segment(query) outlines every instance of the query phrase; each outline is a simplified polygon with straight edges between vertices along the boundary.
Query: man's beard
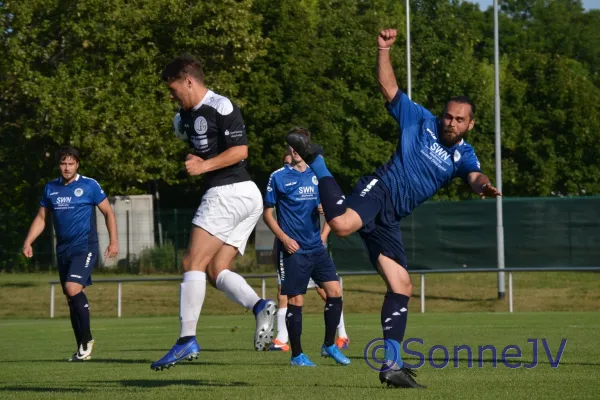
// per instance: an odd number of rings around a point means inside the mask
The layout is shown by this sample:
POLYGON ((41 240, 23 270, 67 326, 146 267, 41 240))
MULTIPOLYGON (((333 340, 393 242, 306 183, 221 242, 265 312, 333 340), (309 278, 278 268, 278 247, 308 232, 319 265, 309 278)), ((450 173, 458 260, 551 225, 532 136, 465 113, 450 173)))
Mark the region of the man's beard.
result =
POLYGON ((439 136, 440 142, 447 147, 451 147, 460 142, 466 135, 468 131, 459 132, 451 128, 444 126, 439 136))

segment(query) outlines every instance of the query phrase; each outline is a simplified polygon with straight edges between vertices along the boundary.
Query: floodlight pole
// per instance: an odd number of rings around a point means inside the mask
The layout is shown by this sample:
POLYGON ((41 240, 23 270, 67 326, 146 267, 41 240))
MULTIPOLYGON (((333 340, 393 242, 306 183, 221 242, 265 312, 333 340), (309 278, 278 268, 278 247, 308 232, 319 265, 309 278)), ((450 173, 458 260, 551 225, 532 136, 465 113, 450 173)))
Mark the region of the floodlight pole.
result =
POLYGON ((411 74, 411 45, 410 40, 411 42, 410 35, 410 7, 409 0, 406 0, 406 52, 407 74, 407 94, 410 99, 412 99, 411 74))
MULTIPOLYGON (((496 187, 502 193, 502 176, 501 153, 501 138, 500 107, 499 50, 498 12, 498 0, 494 0, 494 44, 495 96, 495 155, 496 177, 496 187)), ((496 197, 496 203, 497 225, 497 266, 502 269, 505 268, 504 237, 503 216, 503 208, 502 197, 496 197)), ((498 298, 502 300, 505 296, 505 279, 504 272, 498 272, 498 298)))

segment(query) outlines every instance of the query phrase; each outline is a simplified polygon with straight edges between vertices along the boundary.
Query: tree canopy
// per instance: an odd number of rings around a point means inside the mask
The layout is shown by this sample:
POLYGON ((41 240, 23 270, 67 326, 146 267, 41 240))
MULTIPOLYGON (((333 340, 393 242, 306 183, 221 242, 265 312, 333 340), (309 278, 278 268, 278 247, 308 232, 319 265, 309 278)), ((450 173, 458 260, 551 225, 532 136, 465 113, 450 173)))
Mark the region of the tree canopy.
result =
MULTIPOLYGON (((43 185, 58 174, 52 152, 61 144, 73 144, 82 150, 81 172, 97 179, 110 195, 149 193, 157 181, 166 207, 193 207, 199 201, 199 178, 187 178, 183 168, 184 145, 173 136, 171 121, 176 108, 158 74, 173 56, 186 52, 198 56, 204 64, 208 87, 234 100, 242 109, 250 139, 250 170, 262 189, 270 173, 280 166, 284 132, 296 124, 308 127, 325 149, 329 166, 344 189, 388 159, 396 145, 398 130, 384 109, 375 74, 376 34, 383 27, 397 27, 400 35, 391 53, 399 86, 406 87, 404 2, 385 0, 209 0, 199 1, 151 0, 1 0, 0 5, 0 138, 0 164, 5 174, 0 182, 0 233, 3 238, 0 267, 14 261, 38 204, 43 185)), ((503 187, 506 196, 534 196, 600 194, 600 10, 584 11, 580 0, 503 0, 500 17, 503 187)), ((468 140, 474 145, 485 173, 494 178, 493 9, 481 10, 475 5, 459 0, 411 0, 411 41, 413 99, 439 115, 449 97, 466 93, 477 103, 476 125, 468 140)), ((473 196, 458 180, 437 195, 438 199, 459 199, 473 196)))

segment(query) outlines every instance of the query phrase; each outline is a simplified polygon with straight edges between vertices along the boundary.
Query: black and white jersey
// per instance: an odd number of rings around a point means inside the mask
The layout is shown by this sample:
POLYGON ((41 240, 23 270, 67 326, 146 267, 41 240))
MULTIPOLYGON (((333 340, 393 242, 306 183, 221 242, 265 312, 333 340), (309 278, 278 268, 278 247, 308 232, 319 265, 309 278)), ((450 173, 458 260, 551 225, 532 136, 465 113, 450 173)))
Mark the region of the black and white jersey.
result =
MULTIPOLYGON (((247 145, 245 126, 240 109, 227 98, 209 90, 199 104, 191 110, 180 109, 174 120, 174 127, 178 136, 185 135, 189 145, 194 154, 206 160, 215 157, 229 148, 241 145, 247 145)), ((204 174, 204 182, 206 190, 213 187, 252 180, 246 168, 247 160, 242 160, 236 164, 204 174)))

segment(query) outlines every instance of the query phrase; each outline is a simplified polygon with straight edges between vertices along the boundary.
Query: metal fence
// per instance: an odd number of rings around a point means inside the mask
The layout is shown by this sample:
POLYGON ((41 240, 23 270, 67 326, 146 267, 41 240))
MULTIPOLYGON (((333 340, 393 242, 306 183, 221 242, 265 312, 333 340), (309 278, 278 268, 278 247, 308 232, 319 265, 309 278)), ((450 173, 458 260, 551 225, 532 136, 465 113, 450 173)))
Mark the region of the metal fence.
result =
MULTIPOLYGON (((420 307, 421 313, 425 313, 425 275, 437 273, 488 273, 504 271, 508 273, 508 310, 511 314, 514 310, 513 305, 513 281, 512 276, 513 272, 556 272, 560 271, 577 272, 600 272, 600 267, 568 267, 564 268, 506 268, 502 270, 495 268, 465 269, 423 270, 408 271, 412 275, 420 275, 420 307)), ((167 278, 155 277, 153 278, 125 278, 95 279, 94 283, 106 283, 111 282, 117 284, 117 317, 122 317, 122 294, 123 288, 122 283, 127 282, 134 283, 164 281, 181 281, 182 278, 178 277, 167 278)), ((267 274, 249 274, 241 275, 246 279, 261 279, 261 290, 262 298, 266 298, 266 279, 273 279, 278 276, 274 273, 267 274)), ((376 275, 376 271, 349 271, 347 272, 338 272, 340 283, 343 291, 343 276, 357 276, 376 275)), ((54 318, 55 292, 55 286, 60 284, 60 281, 55 280, 49 281, 50 287, 50 318, 54 318)))

